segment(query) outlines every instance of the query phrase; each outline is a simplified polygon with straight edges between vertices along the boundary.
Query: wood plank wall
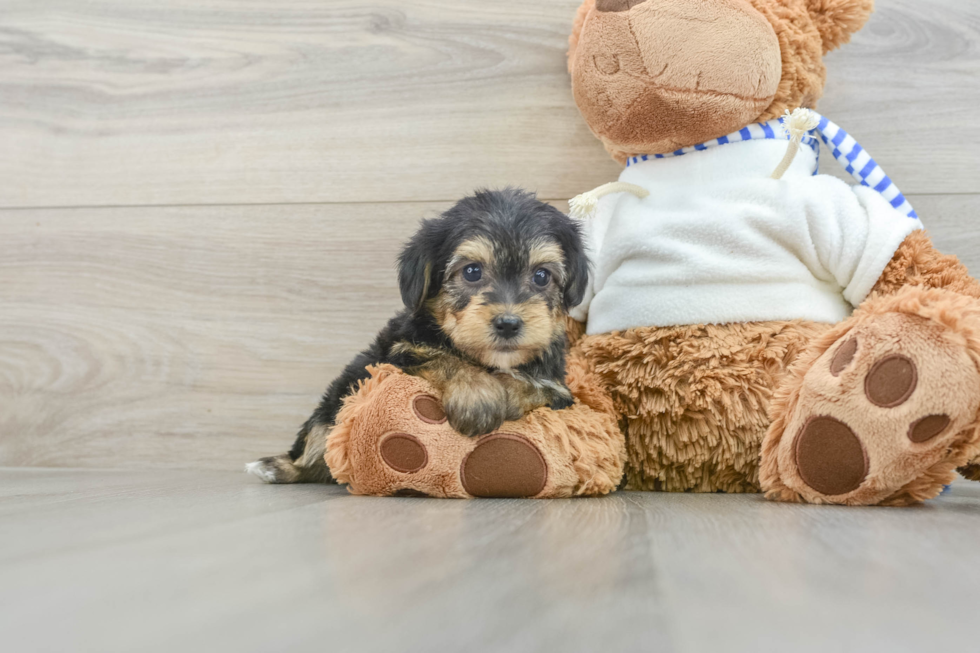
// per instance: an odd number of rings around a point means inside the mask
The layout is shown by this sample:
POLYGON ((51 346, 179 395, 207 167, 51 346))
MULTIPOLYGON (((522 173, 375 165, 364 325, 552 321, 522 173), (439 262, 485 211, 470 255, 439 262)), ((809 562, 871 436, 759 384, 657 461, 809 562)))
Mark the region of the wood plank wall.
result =
MULTIPOLYGON (((477 186, 522 185, 557 203, 615 177, 619 171, 576 113, 563 56, 576 0, 424 0, 162 0, 150 4, 117 0, 0 0, 0 465, 35 466, 237 468, 244 460, 284 450, 327 382, 398 306, 393 257, 416 223, 477 186)), ((828 56, 829 85, 820 109, 855 135, 912 199, 938 244, 979 270, 980 145, 980 4, 961 0, 879 0, 877 14, 849 46, 828 56)))

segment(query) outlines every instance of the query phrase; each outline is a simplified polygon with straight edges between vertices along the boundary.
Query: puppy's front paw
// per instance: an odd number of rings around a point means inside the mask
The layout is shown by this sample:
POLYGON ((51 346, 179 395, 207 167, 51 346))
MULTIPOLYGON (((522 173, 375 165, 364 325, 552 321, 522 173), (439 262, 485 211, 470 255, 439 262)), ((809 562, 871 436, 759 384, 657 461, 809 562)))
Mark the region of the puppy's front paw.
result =
POLYGON ((506 418, 508 410, 507 396, 503 387, 488 376, 486 380, 465 384, 453 384, 445 390, 443 404, 449 424, 458 432, 467 436, 485 435, 499 428, 506 418))
POLYGON ((553 392, 549 406, 552 410, 560 410, 568 408, 574 405, 574 400, 569 389, 565 386, 561 386, 560 391, 553 392))

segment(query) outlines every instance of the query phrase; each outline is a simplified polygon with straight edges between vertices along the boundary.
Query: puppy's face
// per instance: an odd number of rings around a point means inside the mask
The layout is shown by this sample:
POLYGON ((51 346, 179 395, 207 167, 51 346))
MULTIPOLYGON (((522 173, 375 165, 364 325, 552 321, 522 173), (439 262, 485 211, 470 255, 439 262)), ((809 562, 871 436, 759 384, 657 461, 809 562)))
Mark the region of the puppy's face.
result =
POLYGON ((564 257, 558 243, 544 239, 522 243, 494 241, 485 236, 478 236, 458 244, 448 263, 441 289, 430 302, 429 309, 443 330, 458 348, 489 366, 500 368, 510 368, 531 360, 564 335, 564 314, 562 292, 566 276, 564 257))
MULTIPOLYGON (((520 191, 483 192, 465 199, 437 220, 426 222, 402 256, 402 272, 415 244, 423 251, 417 263, 423 285, 417 309, 427 311, 456 347, 487 366, 506 369, 528 362, 554 345, 563 346, 566 309, 582 300, 588 269, 576 225, 560 212, 520 191)), ((403 296, 409 278, 403 275, 403 296)))

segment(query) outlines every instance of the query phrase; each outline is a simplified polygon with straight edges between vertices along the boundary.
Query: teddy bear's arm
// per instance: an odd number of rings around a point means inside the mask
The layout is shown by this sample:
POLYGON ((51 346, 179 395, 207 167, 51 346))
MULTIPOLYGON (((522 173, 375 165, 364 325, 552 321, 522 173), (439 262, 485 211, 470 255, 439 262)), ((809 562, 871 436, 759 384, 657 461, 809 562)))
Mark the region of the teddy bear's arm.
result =
POLYGON ((956 256, 942 254, 935 248, 925 231, 915 231, 906 237, 880 276, 871 292, 883 295, 891 295, 906 286, 917 286, 946 289, 967 296, 980 298, 980 282, 970 276, 966 268, 956 256))

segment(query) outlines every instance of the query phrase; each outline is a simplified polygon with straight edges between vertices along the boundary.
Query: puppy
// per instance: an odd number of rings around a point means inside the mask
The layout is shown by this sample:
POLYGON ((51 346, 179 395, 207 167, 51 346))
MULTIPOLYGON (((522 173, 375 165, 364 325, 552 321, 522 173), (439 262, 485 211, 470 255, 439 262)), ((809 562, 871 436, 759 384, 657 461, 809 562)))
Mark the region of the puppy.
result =
POLYGON ((515 420, 537 407, 565 408, 574 403, 565 382, 565 319, 568 309, 583 300, 589 269, 577 223, 523 190, 508 189, 501 191, 482 191, 463 199, 437 219, 425 220, 399 256, 398 280, 405 309, 391 319, 368 349, 359 354, 329 386, 315 411, 300 430, 290 453, 251 462, 246 469, 269 483, 328 482, 332 480, 323 458, 326 438, 345 397, 355 391, 359 381, 369 377, 365 366, 388 362, 410 374, 424 378, 440 390, 449 425, 464 435, 475 436, 492 432, 506 420, 515 420))

